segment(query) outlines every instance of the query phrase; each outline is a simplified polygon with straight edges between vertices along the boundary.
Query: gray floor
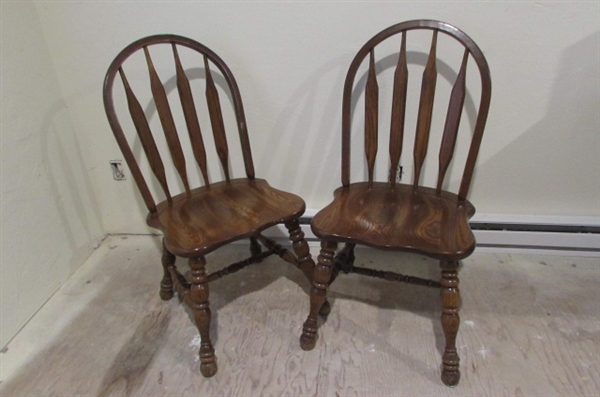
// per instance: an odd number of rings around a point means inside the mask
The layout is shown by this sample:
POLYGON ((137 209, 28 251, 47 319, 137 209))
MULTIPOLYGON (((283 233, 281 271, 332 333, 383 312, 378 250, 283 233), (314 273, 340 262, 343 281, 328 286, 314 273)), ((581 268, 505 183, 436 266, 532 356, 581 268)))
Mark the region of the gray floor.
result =
MULTIPOLYGON (((186 309, 176 299, 162 303, 157 294, 161 273, 158 237, 111 237, 107 238, 91 257, 1 353, 0 396, 448 396, 598 396, 600 392, 600 259, 589 258, 476 253, 464 262, 460 272, 462 297, 461 324, 457 343, 461 357, 462 382, 455 388, 447 388, 439 380, 440 354, 443 347, 438 290, 349 275, 340 277, 331 289, 332 312, 320 329, 320 338, 314 351, 303 352, 297 341, 308 308, 308 284, 299 271, 275 257, 211 284, 212 333, 220 370, 214 378, 204 379, 199 375, 197 353, 199 337, 186 309)), ((357 251, 357 263, 382 269, 402 265, 400 272, 438 278, 437 263, 416 256, 363 249, 357 251)), ((242 259, 248 248, 234 244, 207 257, 210 265, 242 259)), ((314 256, 319 252, 316 246, 311 248, 314 256)))

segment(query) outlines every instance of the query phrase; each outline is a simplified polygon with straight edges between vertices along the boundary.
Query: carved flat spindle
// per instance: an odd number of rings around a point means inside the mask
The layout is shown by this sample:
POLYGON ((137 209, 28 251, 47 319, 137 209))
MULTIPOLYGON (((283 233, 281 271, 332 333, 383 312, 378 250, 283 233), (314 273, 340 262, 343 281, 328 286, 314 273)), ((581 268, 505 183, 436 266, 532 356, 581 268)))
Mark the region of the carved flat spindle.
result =
POLYGON ((405 116, 407 89, 408 73, 406 57, 406 32, 402 32, 401 48, 395 73, 392 106, 392 110, 390 132, 390 158, 391 162, 390 175, 390 183, 395 186, 399 162, 402 150, 405 116))
POLYGON ((190 281, 191 284, 188 303, 193 312, 195 321, 200 334, 201 340, 199 355, 200 357, 200 371, 204 377, 210 377, 216 374, 217 368, 215 353, 210 338, 209 330, 210 328, 211 314, 208 301, 209 293, 205 268, 205 260, 203 256, 189 260, 189 265, 191 270, 190 281))
POLYGON ((459 281, 457 276, 458 262, 451 262, 441 261, 440 265, 442 270, 441 285, 441 296, 442 310, 441 321, 446 343, 444 352, 442 358, 442 373, 441 378, 444 383, 449 386, 454 386, 458 383, 460 378, 459 365, 459 357, 456 346, 456 338, 460 322, 459 312, 460 296, 458 285, 459 281))
POLYGON ((175 43, 172 43, 176 69, 177 85, 178 90, 186 123, 191 143, 194 156, 199 166, 206 186, 210 186, 208 175, 207 163, 205 147, 192 94, 189 81, 181 63, 175 43))
POLYGON ((147 47, 143 47, 149 72, 151 85, 151 89, 161 123, 175 168, 176 168, 184 185, 187 194, 190 195, 190 189, 188 181, 185 160, 173 118, 166 94, 162 83, 154 67, 147 47))
POLYGON ((374 167, 378 146, 378 87, 375 68, 374 57, 374 51, 370 50, 368 77, 366 85, 365 108, 365 151, 367 159, 369 184, 371 186, 373 182, 374 167))
POLYGON ((160 295, 161 299, 165 301, 169 300, 173 297, 174 293, 173 288, 173 281, 171 273, 171 268, 174 267, 175 262, 176 258, 172 253, 167 250, 165 243, 163 238, 163 245, 162 264, 164 273, 160 285, 160 295))
POLYGON ((431 124, 435 90, 437 77, 436 60, 437 31, 434 31, 428 61, 425 69, 423 75, 416 133, 414 151, 414 178, 413 185, 416 189, 418 185, 424 160, 426 156, 428 145, 431 124))
POLYGON ((228 161, 228 147, 220 104, 218 92, 211 73, 207 57, 204 55, 204 61, 206 76, 206 95, 215 142, 217 152, 223 168, 226 180, 228 183, 230 180, 228 161))
POLYGON ((133 93, 123 70, 119 67, 119 73, 124 86, 129 110, 139 138, 152 170, 163 190, 169 202, 171 202, 171 197, 166 178, 164 166, 163 164, 144 112, 139 102, 133 93))
POLYGON ((318 322, 317 317, 326 300, 326 292, 329 284, 333 269, 335 251, 337 247, 337 243, 330 241, 322 241, 320 254, 318 258, 318 263, 315 268, 313 283, 310 299, 310 312, 308 317, 304 323, 302 334, 300 338, 300 345, 303 350, 311 350, 315 347, 318 329, 318 322))
POLYGON ((466 70, 469 51, 465 49, 460 71, 453 87, 450 99, 449 106, 442 139, 439 156, 439 168, 437 188, 437 195, 441 194, 442 184, 454 152, 464 101, 465 93, 466 70))

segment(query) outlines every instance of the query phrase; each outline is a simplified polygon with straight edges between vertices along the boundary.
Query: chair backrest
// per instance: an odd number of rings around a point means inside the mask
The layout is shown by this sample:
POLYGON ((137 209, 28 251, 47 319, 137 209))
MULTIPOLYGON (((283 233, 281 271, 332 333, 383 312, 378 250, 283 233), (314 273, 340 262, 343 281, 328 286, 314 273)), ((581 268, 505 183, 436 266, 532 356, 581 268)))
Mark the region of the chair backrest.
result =
MULTIPOLYGON (((210 68, 210 64, 216 66, 226 83, 230 95, 240 140, 246 174, 249 179, 254 179, 254 171, 243 106, 238 87, 233 75, 222 59, 207 47, 191 39, 174 35, 155 35, 138 40, 128 46, 119 53, 110 66, 105 77, 103 95, 105 109, 111 127, 128 166, 149 211, 153 213, 156 209, 156 204, 143 172, 134 155, 116 111, 113 96, 113 89, 117 73, 120 77, 133 125, 142 146, 151 170, 162 189, 168 202, 172 202, 172 195, 165 169, 161 148, 156 141, 158 135, 153 135, 151 124, 127 77, 124 65, 133 58, 132 55, 139 52, 138 57, 144 56, 147 70, 147 81, 143 84, 150 88, 150 101, 154 105, 159 118, 168 151, 187 195, 191 194, 188 172, 175 117, 168 98, 168 93, 160 79, 151 56, 151 51, 164 51, 166 46, 172 59, 169 63, 171 69, 169 77, 175 76, 181 111, 187 130, 191 149, 202 174, 205 186, 210 186, 206 149, 189 78, 182 64, 180 54, 182 49, 191 50, 200 55, 193 61, 204 66, 205 86, 205 102, 209 116, 216 150, 226 182, 230 182, 229 151, 222 110, 217 87, 210 68)), ((146 109, 152 108, 151 104, 146 109)))
POLYGON ((479 48, 465 33, 453 26, 443 22, 427 20, 417 20, 400 23, 390 27, 377 34, 360 49, 349 67, 344 86, 342 116, 342 184, 347 187, 350 183, 350 147, 353 98, 357 71, 367 56, 369 57, 366 84, 364 90, 365 116, 365 151, 369 184, 373 183, 375 162, 378 145, 379 92, 375 63, 375 47, 390 37, 399 35, 399 42, 396 48, 400 48, 393 82, 389 148, 390 160, 390 174, 389 183, 394 187, 403 144, 408 81, 407 41, 411 36, 410 30, 428 30, 432 32, 429 54, 423 73, 413 153, 414 167, 413 184, 415 188, 419 185, 424 162, 428 148, 438 73, 436 66, 436 52, 439 33, 450 36, 460 43, 464 49, 456 79, 451 90, 439 152, 439 166, 436 189, 440 195, 448 167, 453 157, 466 91, 465 86, 468 59, 472 58, 477 66, 481 79, 481 95, 474 128, 458 195, 462 201, 466 198, 471 181, 488 113, 491 93, 491 81, 487 61, 479 48))

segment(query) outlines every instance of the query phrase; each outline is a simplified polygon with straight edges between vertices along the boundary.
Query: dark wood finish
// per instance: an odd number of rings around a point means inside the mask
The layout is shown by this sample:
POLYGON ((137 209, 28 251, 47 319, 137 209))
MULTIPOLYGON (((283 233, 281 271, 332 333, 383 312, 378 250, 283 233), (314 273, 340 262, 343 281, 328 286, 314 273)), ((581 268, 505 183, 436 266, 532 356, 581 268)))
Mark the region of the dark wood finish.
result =
POLYGON ((108 69, 104 86, 104 103, 110 126, 148 209, 147 224, 164 233, 162 260, 164 274, 160 284, 160 297, 164 300, 172 299, 175 290, 191 309, 201 337, 200 356, 200 372, 207 377, 213 376, 218 369, 209 331, 211 318, 208 283, 221 277, 238 271, 271 255, 278 255, 285 261, 299 267, 311 283, 315 265, 299 225, 299 218, 305 210, 305 203, 300 197, 271 187, 265 180, 255 178, 243 106, 237 84, 229 68, 214 52, 198 42, 176 35, 157 35, 138 40, 127 47, 118 55, 108 69), (178 95, 193 153, 204 182, 203 186, 190 186, 184 153, 171 106, 169 95, 157 72, 158 61, 151 58, 155 46, 168 46, 174 58, 166 64, 174 66, 171 76, 176 78, 178 95), (222 76, 232 101, 241 146, 246 178, 232 178, 230 173, 228 140, 219 96, 211 68, 222 76), (122 127, 113 101, 115 77, 118 73, 122 82, 128 110, 145 157, 140 152, 139 161, 148 163, 153 175, 143 175, 122 127), (250 257, 209 274, 205 271, 205 255, 223 245, 241 239, 250 239, 250 257), (223 181, 209 181, 209 164, 196 106, 203 105, 208 109, 214 142, 224 177, 223 181), (125 69, 132 66, 126 61, 138 52, 145 58, 151 97, 140 101, 126 77, 125 69), (197 95, 197 104, 179 52, 190 51, 201 57, 205 72, 206 91, 204 96, 197 95), (154 102, 167 145, 168 156, 163 157, 141 103, 154 102), (260 234, 265 228, 284 223, 289 232, 295 254, 260 234), (146 178, 155 179, 161 187, 166 199, 157 204, 146 178), (171 163, 182 181, 183 191, 178 193, 178 184, 169 185, 166 169, 171 163), (189 259, 191 270, 187 278, 176 269, 175 260, 177 256, 189 259))
POLYGON ((436 189, 438 196, 441 192, 442 184, 454 152, 465 96, 466 70, 469 51, 465 50, 460 70, 452 90, 440 149, 439 156, 439 165, 437 189, 436 189))
MULTIPOLYGON (((133 93, 122 69, 119 66, 119 72, 124 85, 128 104, 132 119, 151 168, 166 196, 170 200, 171 196, 166 178, 165 169, 153 136, 142 108, 136 97, 133 93)), ((135 161, 131 160, 126 155, 126 162, 135 161)))
POLYGON ((324 240, 321 244, 321 249, 317 264, 314 271, 313 285, 311 290, 310 299, 310 312, 308 317, 303 326, 303 331, 300 340, 300 347, 305 350, 310 350, 314 348, 316 343, 318 326, 317 319, 319 312, 326 301, 326 291, 331 279, 333 270, 335 251, 337 247, 337 242, 324 240))
POLYGON ((186 192, 189 196, 190 190, 187 175, 185 160, 171 111, 164 88, 156 71, 152 62, 147 46, 143 47, 144 52, 147 62, 153 97, 171 156, 175 167, 185 187, 186 192))
POLYGON ((206 54, 204 57, 204 61, 206 77, 206 97, 210 113, 210 118, 217 151, 227 181, 230 181, 229 166, 228 161, 229 153, 220 103, 218 92, 213 79, 206 54))
POLYGON ((401 47, 395 74, 392 106, 391 115, 389 152, 390 156, 390 182, 395 186, 399 162, 402 151, 404 131, 407 92, 408 72, 406 57, 406 32, 402 33, 401 47))
POLYGON ((437 77, 436 59, 437 37, 437 31, 434 30, 432 42, 428 60, 426 67, 423 73, 421 93, 417 125, 417 130, 415 138, 414 154, 414 179, 413 186, 418 186, 422 168, 427 151, 429 138, 437 77))
POLYGON ((377 83, 373 50, 370 50, 368 77, 366 85, 365 112, 365 149, 368 167, 368 176, 369 184, 373 183, 375 161, 378 147, 378 87, 377 83))
POLYGON ((200 370, 203 376, 208 377, 214 376, 217 371, 216 357, 215 356, 209 333, 211 317, 211 313, 208 300, 209 294, 209 290, 205 268, 205 259, 202 255, 189 259, 189 265, 191 270, 190 281, 190 293, 186 296, 190 298, 187 303, 193 311, 195 321, 199 330, 201 341, 199 353, 200 359, 200 370))
POLYGON ((460 377, 458 356, 455 344, 459 321, 458 261, 470 255, 475 248, 475 239, 468 222, 475 212, 474 206, 466 199, 487 116, 491 92, 490 76, 486 60, 477 45, 464 33, 451 25, 439 21, 419 20, 397 24, 377 34, 360 49, 351 64, 345 80, 342 104, 342 186, 335 191, 333 201, 313 217, 311 227, 316 236, 323 240, 321 254, 315 269, 309 315, 304 325, 300 342, 303 349, 313 349, 317 338, 317 316, 320 305, 325 301, 327 288, 341 272, 352 273, 432 287, 441 289, 442 311, 442 327, 447 341, 443 357, 442 379, 445 384, 452 386, 457 384, 460 377), (450 36, 464 46, 464 52, 451 93, 438 158, 438 179, 435 187, 423 186, 420 181, 429 145, 437 78, 437 51, 441 36, 450 36), (428 58, 422 77, 414 147, 414 177, 411 185, 396 183, 396 173, 402 152, 408 82, 407 49, 411 31, 416 29, 432 31, 432 38, 428 58), (376 45, 395 35, 401 35, 400 49, 395 73, 392 101, 390 140, 390 181, 379 182, 372 180, 378 140, 377 119, 379 102, 374 57, 376 45), (375 248, 418 253, 441 260, 442 273, 441 281, 427 280, 391 271, 382 271, 354 266, 354 248, 357 243, 375 248), (481 95, 477 116, 459 192, 453 193, 443 189, 444 179, 454 154, 466 92, 467 64, 470 58, 474 61, 481 77, 481 95), (352 95, 361 94, 354 89, 357 70, 363 62, 369 62, 365 91, 365 151, 368 178, 367 182, 350 182, 350 164, 352 95), (345 247, 336 255, 335 251, 338 243, 345 243, 345 247))
POLYGON ((166 247, 163 238, 163 245, 162 264, 164 272, 163 278, 160 284, 160 296, 162 300, 169 300, 173 297, 174 293, 173 287, 174 289, 173 281, 171 273, 173 268, 175 264, 176 258, 173 254, 168 251, 166 247))
POLYGON ((456 261, 441 261, 442 276, 441 277, 441 296, 442 310, 441 321, 446 341, 445 349, 442 358, 443 365, 442 374, 442 379, 445 384, 450 385, 456 385, 460 379, 459 364, 459 358, 456 347, 456 338, 460 322, 459 312, 460 296, 458 287, 459 281, 457 273, 459 263, 456 261))
POLYGON ((195 158, 201 170, 204 182, 207 187, 210 183, 209 180, 206 155, 205 147, 200 127, 193 97, 189 81, 181 64, 176 44, 172 42, 172 46, 176 68, 177 86, 189 136, 195 158))

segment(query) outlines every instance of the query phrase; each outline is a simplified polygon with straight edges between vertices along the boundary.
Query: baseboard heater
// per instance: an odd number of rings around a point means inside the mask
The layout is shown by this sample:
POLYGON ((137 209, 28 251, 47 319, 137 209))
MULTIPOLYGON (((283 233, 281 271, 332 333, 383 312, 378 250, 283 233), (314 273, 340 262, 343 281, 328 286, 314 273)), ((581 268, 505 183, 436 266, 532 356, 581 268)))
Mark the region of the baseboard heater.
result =
MULTIPOLYGON (((600 217, 529 216, 511 215, 497 215, 475 214, 470 223, 477 240, 477 252, 488 252, 511 253, 561 255, 590 256, 600 256, 600 217)), ((310 229, 310 222, 316 211, 309 211, 299 220, 307 240, 316 242, 317 238, 310 229)), ((269 229, 267 236, 286 238, 286 230, 282 227, 269 229)))

